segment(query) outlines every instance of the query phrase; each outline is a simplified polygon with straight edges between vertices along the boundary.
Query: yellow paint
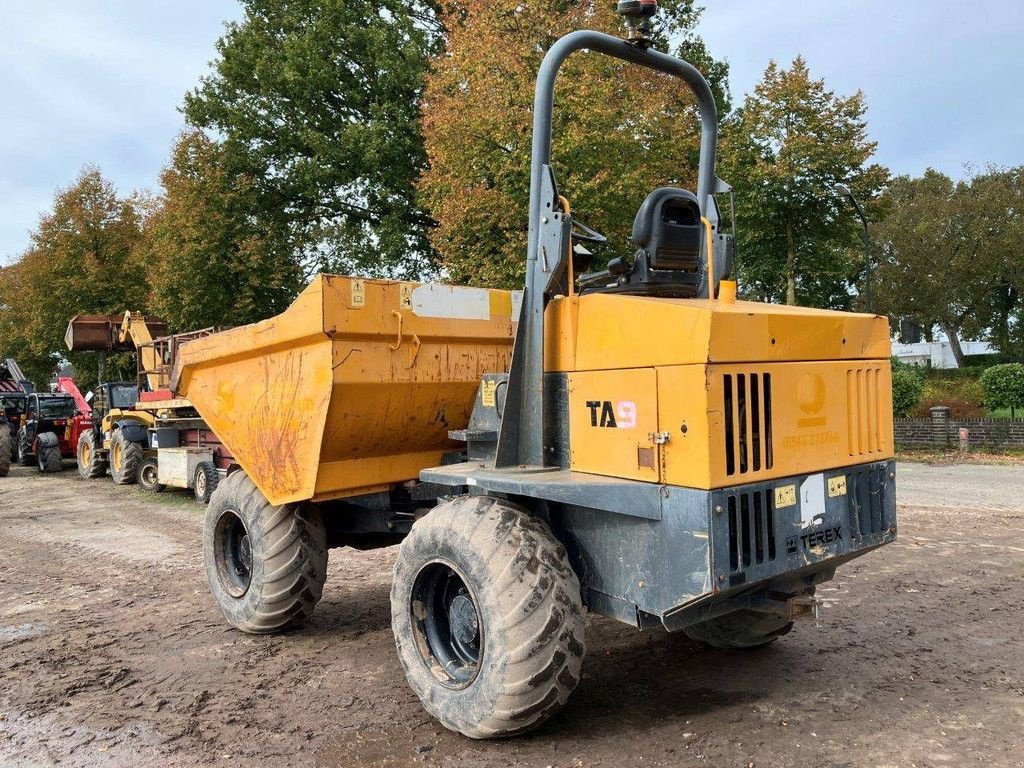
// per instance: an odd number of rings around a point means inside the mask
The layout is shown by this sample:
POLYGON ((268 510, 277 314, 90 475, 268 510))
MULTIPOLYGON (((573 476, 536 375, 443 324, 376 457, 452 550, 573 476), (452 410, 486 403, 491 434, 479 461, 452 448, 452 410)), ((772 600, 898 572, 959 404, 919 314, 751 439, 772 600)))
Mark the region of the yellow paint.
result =
POLYGON ((488 292, 490 315, 491 319, 503 319, 511 317, 513 304, 512 293, 508 291, 490 290, 488 292))
POLYGON ((887 320, 873 316, 743 302, 666 299, 603 294, 553 300, 546 314, 546 370, 567 372, 570 385, 570 428, 572 469, 625 478, 641 478, 677 486, 710 489, 780 478, 891 458, 894 452, 887 320), (657 425, 644 429, 644 444, 592 427, 588 401, 644 403, 641 414, 657 413, 657 425), (656 450, 658 470, 638 468, 636 452, 640 446, 656 450))
POLYGON ((406 283, 320 275, 279 317, 189 342, 181 348, 175 379, 175 394, 188 399, 273 504, 346 497, 379 490, 416 478, 422 468, 441 463, 444 452, 459 446, 448 439, 448 430, 466 428, 482 374, 509 369, 514 326, 510 316, 487 320, 421 317, 401 310, 406 283))
POLYGON ((602 371, 573 373, 568 378, 571 460, 572 468, 578 471, 641 480, 657 481, 659 477, 659 463, 657 447, 653 439, 658 426, 657 379, 655 370, 650 368, 622 371, 602 371))
POLYGON ((847 481, 846 476, 837 476, 828 479, 828 495, 832 498, 845 495, 847 494, 847 481))
POLYGON ((719 286, 719 291, 718 298, 720 302, 727 303, 735 303, 737 298, 737 282, 730 280, 721 280, 719 286))
POLYGON ((775 508, 780 509, 795 505, 797 496, 795 485, 788 485, 775 488, 775 508))

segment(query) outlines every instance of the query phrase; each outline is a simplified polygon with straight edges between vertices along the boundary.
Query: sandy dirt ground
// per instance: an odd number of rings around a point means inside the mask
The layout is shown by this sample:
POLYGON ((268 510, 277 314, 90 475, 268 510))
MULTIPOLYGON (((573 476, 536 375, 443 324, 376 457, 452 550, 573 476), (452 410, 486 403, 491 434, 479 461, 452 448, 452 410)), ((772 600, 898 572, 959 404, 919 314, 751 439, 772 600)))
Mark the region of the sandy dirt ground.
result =
POLYGON ((0 480, 0 766, 167 766, 225 765, 312 766, 822 766, 1024 766, 1024 471, 1022 467, 901 465, 899 473, 900 540, 844 567, 819 593, 831 604, 819 626, 807 621, 766 651, 716 652, 664 632, 640 632, 603 618, 590 618, 583 680, 564 712, 532 736, 498 743, 476 743, 447 732, 427 716, 407 686, 395 654, 389 626, 389 577, 396 551, 333 550, 325 597, 309 627, 280 637, 249 637, 227 628, 208 596, 200 552, 201 508, 182 495, 154 496, 103 481, 81 481, 70 468, 58 478, 19 468, 0 480))

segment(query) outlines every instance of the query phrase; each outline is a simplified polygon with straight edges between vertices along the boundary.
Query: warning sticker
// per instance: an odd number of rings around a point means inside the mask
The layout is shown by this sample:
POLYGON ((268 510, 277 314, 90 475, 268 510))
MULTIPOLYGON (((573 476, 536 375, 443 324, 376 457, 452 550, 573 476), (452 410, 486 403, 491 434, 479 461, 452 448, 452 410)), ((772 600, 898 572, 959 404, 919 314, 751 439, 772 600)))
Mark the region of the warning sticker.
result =
POLYGON ((485 380, 482 382, 481 401, 483 406, 488 407, 496 407, 496 392, 498 382, 495 380, 485 380))
POLYGON ((846 495, 847 493, 847 483, 846 476, 837 476, 828 479, 828 494, 830 498, 846 495))
POLYGON ((361 308, 365 307, 366 296, 365 295, 365 282, 361 279, 353 279, 351 283, 351 308, 361 308))
POLYGON ((775 508, 779 509, 795 505, 796 503, 796 485, 787 485, 789 486, 777 487, 775 490, 775 508))
POLYGON ((412 299, 414 286, 411 284, 403 283, 401 286, 401 292, 400 305, 401 309, 408 310, 412 310, 412 299))

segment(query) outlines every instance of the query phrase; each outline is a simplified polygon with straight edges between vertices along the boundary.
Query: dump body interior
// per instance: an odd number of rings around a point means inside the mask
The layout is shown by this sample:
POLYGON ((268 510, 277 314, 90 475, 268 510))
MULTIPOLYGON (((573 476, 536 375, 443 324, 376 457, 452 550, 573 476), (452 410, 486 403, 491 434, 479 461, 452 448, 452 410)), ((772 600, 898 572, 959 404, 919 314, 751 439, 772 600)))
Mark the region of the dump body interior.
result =
POLYGON ((449 440, 448 431, 466 428, 482 373, 508 369, 515 329, 516 294, 508 292, 320 275, 279 317, 190 341, 181 347, 171 381, 177 395, 188 399, 273 504, 342 498, 386 489, 394 484, 416 479, 421 468, 442 462, 445 452, 459 445, 449 440))

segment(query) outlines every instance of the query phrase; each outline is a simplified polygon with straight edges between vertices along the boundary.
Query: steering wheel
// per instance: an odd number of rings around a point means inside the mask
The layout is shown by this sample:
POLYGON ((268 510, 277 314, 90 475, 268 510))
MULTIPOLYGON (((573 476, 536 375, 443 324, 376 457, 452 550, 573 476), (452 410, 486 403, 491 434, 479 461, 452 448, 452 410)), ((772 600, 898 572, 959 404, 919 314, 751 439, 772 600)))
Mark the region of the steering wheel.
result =
POLYGON ((572 228, 571 237, 573 241, 599 245, 607 242, 607 237, 599 232, 590 228, 573 218, 572 221, 572 228))

